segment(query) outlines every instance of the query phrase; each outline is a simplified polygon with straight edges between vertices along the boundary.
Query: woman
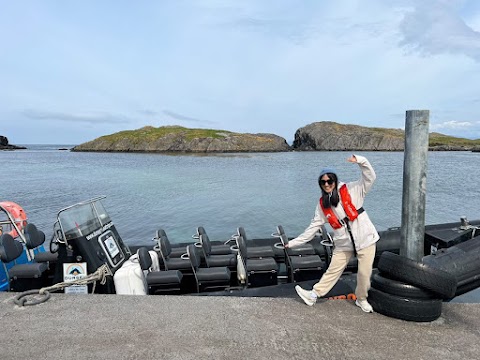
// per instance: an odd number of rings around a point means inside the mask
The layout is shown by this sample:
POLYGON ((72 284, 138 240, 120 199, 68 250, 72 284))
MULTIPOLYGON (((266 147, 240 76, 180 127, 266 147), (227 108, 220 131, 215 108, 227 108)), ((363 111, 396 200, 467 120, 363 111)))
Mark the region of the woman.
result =
POLYGON ((358 260, 357 285, 355 292, 357 299, 355 303, 365 312, 374 312, 367 299, 376 247, 379 236, 373 224, 362 206, 366 195, 370 189, 376 177, 374 170, 366 158, 358 155, 353 155, 346 161, 359 164, 362 174, 360 180, 346 184, 339 182, 335 170, 331 168, 326 168, 321 171, 319 178, 319 185, 322 191, 322 195, 315 211, 315 215, 311 223, 303 233, 289 242, 286 246, 292 248, 312 240, 323 224, 329 223, 334 230, 333 240, 334 248, 330 265, 318 283, 314 285, 312 290, 308 291, 297 285, 295 288, 298 294, 307 305, 311 306, 315 304, 318 297, 326 295, 334 286, 342 274, 352 256, 357 256, 358 260))

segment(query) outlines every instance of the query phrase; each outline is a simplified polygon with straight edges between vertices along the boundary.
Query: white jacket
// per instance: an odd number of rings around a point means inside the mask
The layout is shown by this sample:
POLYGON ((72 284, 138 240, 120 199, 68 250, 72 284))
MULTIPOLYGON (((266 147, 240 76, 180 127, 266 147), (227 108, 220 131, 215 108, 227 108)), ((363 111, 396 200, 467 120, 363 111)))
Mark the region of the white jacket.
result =
MULTIPOLYGON (((353 204, 357 209, 363 206, 364 199, 376 179, 376 175, 369 161, 364 156, 355 155, 357 162, 362 172, 362 176, 359 180, 352 182, 346 184, 353 204)), ((379 235, 365 210, 352 222, 350 222, 351 231, 354 238, 357 252, 375 243, 379 240, 379 235)), ((321 226, 328 222, 321 209, 318 201, 314 217, 310 224, 304 232, 294 239, 289 241, 289 247, 293 248, 309 241, 313 239, 316 233, 320 230, 321 226)), ((348 232, 345 225, 339 229, 334 229, 334 233, 333 238, 335 246, 335 250, 342 251, 353 251, 353 246, 348 232)), ((332 209, 339 220, 344 219, 346 215, 340 199, 338 205, 332 209)), ((340 182, 337 185, 337 190, 344 184, 340 182)))

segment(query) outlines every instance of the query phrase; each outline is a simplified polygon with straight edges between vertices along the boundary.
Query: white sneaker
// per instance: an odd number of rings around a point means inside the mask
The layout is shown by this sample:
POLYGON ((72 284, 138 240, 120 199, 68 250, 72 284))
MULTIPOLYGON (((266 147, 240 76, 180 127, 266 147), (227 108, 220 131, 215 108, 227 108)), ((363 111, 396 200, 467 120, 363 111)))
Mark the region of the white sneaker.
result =
POLYGON ((367 313, 371 313, 373 312, 373 308, 372 307, 368 302, 366 299, 360 300, 357 299, 355 302, 356 305, 360 307, 363 311, 367 313))
POLYGON ((309 306, 313 306, 316 303, 317 297, 315 293, 312 292, 314 291, 309 291, 304 289, 298 285, 294 287, 296 288, 295 289, 300 298, 309 306))

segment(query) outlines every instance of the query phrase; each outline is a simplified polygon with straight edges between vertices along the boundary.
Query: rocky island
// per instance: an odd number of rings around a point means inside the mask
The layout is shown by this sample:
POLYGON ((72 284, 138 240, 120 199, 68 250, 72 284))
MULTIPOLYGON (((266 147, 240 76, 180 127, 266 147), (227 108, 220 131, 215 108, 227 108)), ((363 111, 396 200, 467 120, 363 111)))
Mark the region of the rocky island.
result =
MULTIPOLYGON (((300 151, 403 151, 405 134, 404 130, 372 127, 366 127, 355 125, 348 125, 331 122, 316 122, 301 128, 296 131, 292 149, 300 151)), ((429 138, 429 151, 474 151, 480 148, 480 140, 473 140, 454 137, 437 133, 430 133, 429 138)))
POLYGON ((23 147, 9 144, 8 138, 4 136, 0 136, 0 150, 11 150, 26 149, 26 147, 23 147))
POLYGON ((346 125, 333 122, 316 122, 301 128, 296 131, 293 145, 294 150, 307 151, 317 150, 324 151, 355 150, 370 151, 398 151, 403 150, 404 144, 404 130, 395 129, 371 128, 355 125, 346 125))
MULTIPOLYGON (((238 133, 223 130, 201 129, 192 129, 179 126, 165 126, 156 128, 148 126, 135 130, 124 131, 100 137, 94 140, 74 147, 71 151, 106 152, 154 152, 217 153, 240 152, 282 152, 294 150, 299 151, 403 151, 405 132, 401 129, 394 129, 341 124, 334 122, 325 122, 312 123, 297 130, 294 137, 293 147, 289 146, 284 138, 273 134, 260 134, 238 133)), ((480 151, 480 141, 454 137, 437 133, 429 133, 429 151, 480 151)))
POLYGON ((147 126, 140 129, 120 132, 100 137, 94 140, 74 147, 71 151, 108 152, 160 152, 164 153, 173 152, 204 153, 253 152, 278 152, 289 151, 290 147, 284 138, 273 134, 259 134, 237 133, 222 130, 200 129, 191 129, 179 126, 165 126, 156 128, 151 126, 147 126))

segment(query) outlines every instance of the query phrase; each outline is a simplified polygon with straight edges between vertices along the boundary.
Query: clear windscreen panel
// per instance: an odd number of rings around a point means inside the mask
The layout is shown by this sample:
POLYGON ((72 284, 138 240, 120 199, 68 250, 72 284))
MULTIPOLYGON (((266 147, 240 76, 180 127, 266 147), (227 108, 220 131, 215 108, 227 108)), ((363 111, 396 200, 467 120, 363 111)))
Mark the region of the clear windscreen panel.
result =
POLYGON ((100 201, 98 201, 94 203, 95 208, 102 226, 109 223, 111 221, 110 217, 106 211, 103 205, 100 201))
POLYGON ((5 211, 0 211, 0 236, 2 233, 6 233, 10 231, 11 231, 12 225, 11 227, 11 223, 5 211))
MULTIPOLYGON (((80 204, 64 210, 58 214, 58 219, 60 223, 67 240, 84 236, 89 234, 102 227, 102 223, 100 221, 93 203, 87 203, 85 204, 80 204)), ((104 216, 108 217, 105 212, 103 206, 101 206, 104 216)), ((97 205, 101 205, 98 201, 97 205)))

